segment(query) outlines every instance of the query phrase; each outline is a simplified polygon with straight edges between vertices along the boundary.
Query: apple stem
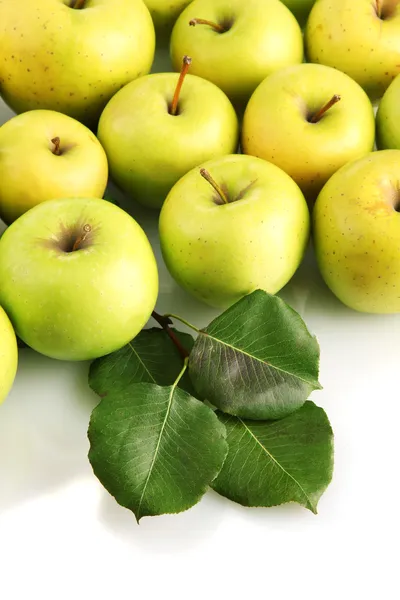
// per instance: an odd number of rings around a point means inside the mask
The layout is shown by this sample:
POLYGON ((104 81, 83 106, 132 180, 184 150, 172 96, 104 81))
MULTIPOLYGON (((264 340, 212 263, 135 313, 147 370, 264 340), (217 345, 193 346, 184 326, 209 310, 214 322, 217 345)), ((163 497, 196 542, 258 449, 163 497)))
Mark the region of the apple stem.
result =
POLYGON ((326 104, 309 119, 310 124, 311 123, 315 123, 319 122, 325 113, 333 106, 341 100, 341 96, 336 94, 330 99, 330 101, 326 104))
POLYGON ((229 204, 229 200, 226 193, 224 191, 215 181, 207 170, 201 167, 200 171, 200 175, 212 186, 219 196, 224 204, 229 204))
POLYGON ((201 25, 205 25, 209 26, 219 33, 225 33, 226 29, 222 26, 216 23, 209 20, 195 18, 190 21, 189 24, 191 26, 201 25))
POLYGON ((60 147, 60 138, 58 137, 54 137, 56 138, 51 139, 51 141, 54 145, 54 147, 52 151, 53 153, 54 154, 58 156, 61 154, 60 147))
POLYGON ((72 252, 74 252, 80 249, 80 245, 85 241, 88 235, 92 230, 91 226, 89 224, 85 224, 83 227, 83 233, 76 239, 72 248, 72 252))
POLYGON ((183 59, 183 62, 181 71, 170 108, 170 115, 176 116, 177 112, 180 95, 183 84, 186 76, 189 70, 192 60, 190 57, 185 55, 183 59))
POLYGON ((76 9, 82 9, 84 5, 86 0, 73 0, 71 7, 71 8, 76 9))
POLYGON ((379 18, 381 17, 381 12, 382 8, 381 4, 381 0, 376 0, 376 13, 379 18))
POLYGON ((170 318, 166 316, 163 316, 154 311, 153 310, 152 316, 155 321, 159 324, 169 337, 176 347, 183 360, 185 360, 189 357, 189 353, 183 345, 179 339, 174 331, 169 326, 173 324, 170 318))

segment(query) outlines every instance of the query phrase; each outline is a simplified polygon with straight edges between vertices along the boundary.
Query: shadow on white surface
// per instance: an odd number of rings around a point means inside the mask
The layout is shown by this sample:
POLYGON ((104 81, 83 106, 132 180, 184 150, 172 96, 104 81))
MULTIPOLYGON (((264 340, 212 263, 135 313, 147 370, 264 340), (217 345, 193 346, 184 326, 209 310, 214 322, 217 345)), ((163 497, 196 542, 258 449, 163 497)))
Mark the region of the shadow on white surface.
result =
POLYGON ((90 472, 90 466, 85 459, 88 449, 88 443, 86 434, 90 413, 98 400, 87 386, 87 373, 88 367, 87 363, 73 364, 50 360, 28 349, 21 349, 19 355, 19 368, 14 388, 6 401, 0 408, 0 514, 9 509, 13 509, 20 503, 53 491, 90 472))

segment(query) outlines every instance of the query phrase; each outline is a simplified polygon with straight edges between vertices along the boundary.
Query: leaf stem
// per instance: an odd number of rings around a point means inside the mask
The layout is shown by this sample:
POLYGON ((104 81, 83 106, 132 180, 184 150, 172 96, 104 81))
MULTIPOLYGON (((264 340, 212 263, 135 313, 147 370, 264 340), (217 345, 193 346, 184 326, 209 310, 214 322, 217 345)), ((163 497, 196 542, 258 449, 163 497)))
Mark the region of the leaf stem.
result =
POLYGON ((166 315, 163 316, 154 311, 153 310, 152 316, 167 334, 176 347, 183 360, 186 360, 190 354, 180 341, 176 334, 170 327, 172 323, 171 319, 166 315))
POLYGON ((197 332, 198 333, 200 333, 200 330, 196 327, 181 317, 177 315, 169 313, 164 315, 165 318, 169 320, 169 324, 173 324, 172 323, 171 319, 177 320, 191 329, 197 332))
POLYGON ((182 87, 186 76, 189 70, 192 60, 190 57, 185 55, 183 58, 183 62, 181 71, 175 91, 173 99, 171 104, 170 111, 169 111, 172 116, 176 116, 178 108, 179 100, 182 87))
POLYGON ((188 366, 189 357, 187 356, 184 360, 184 365, 180 373, 175 381, 173 385, 173 388, 176 388, 181 380, 188 366))
POLYGON ((224 204, 229 204, 229 200, 227 195, 224 191, 216 182, 211 175, 206 169, 202 168, 200 170, 200 174, 214 189, 224 204))
POLYGON ((336 94, 335 94, 325 105, 312 116, 309 120, 310 123, 315 123, 319 122, 325 113, 333 106, 341 100, 341 96, 336 94))
POLYGON ((209 20, 198 18, 193 18, 189 23, 190 26, 203 25, 207 25, 211 27, 215 31, 219 33, 225 33, 226 29, 222 26, 216 23, 209 20))

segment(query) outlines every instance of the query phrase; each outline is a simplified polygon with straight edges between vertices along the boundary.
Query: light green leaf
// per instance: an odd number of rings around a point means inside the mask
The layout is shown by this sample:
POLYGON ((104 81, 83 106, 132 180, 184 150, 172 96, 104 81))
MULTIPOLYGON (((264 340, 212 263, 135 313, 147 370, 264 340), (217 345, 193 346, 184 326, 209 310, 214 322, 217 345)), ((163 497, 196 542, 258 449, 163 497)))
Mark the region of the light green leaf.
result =
POLYGON ((302 408, 282 420, 265 422, 244 420, 218 412, 219 418, 226 428, 229 451, 222 469, 212 486, 218 493, 244 506, 259 507, 269 507, 296 501, 316 514, 319 499, 331 481, 333 469, 333 433, 327 417, 324 411, 311 402, 306 402, 302 408))
POLYGON ((118 503, 134 512, 138 521, 144 516, 182 512, 197 503, 220 471, 228 449, 225 439, 225 428, 211 409, 176 386, 161 387, 154 384, 141 383, 128 386, 123 390, 109 393, 93 411, 88 432, 90 443, 89 459, 95 474, 107 490, 114 496, 118 503))
POLYGON ((318 381, 319 363, 319 346, 315 337, 311 335, 301 317, 280 298, 258 290, 240 300, 216 319, 199 334, 189 358, 189 374, 198 396, 209 400, 212 404, 226 413, 245 418, 261 420, 283 418, 302 406, 312 391, 321 387, 318 381))

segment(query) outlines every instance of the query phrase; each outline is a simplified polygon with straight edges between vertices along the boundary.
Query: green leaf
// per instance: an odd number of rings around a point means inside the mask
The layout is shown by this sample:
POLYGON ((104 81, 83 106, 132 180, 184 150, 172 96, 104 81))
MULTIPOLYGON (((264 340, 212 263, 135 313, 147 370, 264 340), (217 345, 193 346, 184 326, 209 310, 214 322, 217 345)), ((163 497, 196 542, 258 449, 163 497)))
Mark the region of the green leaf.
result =
MULTIPOLYGON (((89 376, 89 385, 101 398, 111 392, 124 389, 134 383, 154 383, 162 386, 173 384, 181 371, 183 366, 183 361, 177 349, 164 330, 157 328, 142 330, 137 337, 119 351, 94 361, 90 367, 89 376)), ((174 330, 177 336, 189 353, 195 343, 191 335, 174 330)), ((193 394, 195 394, 187 371, 179 382, 180 387, 193 394)))
POLYGON ((197 503, 220 471, 228 449, 225 439, 225 428, 211 409, 176 386, 161 387, 154 384, 141 383, 127 386, 123 391, 109 393, 93 411, 88 432, 90 443, 89 459, 95 474, 107 490, 114 496, 118 503, 134 512, 138 521, 144 516, 182 512, 197 503))
POLYGON ((316 338, 311 335, 301 317, 280 298, 259 290, 243 298, 211 323, 206 329, 200 332, 189 358, 189 374, 198 395, 205 398, 224 412, 241 417, 258 420, 283 418, 302 406, 313 390, 322 388, 318 382, 319 362, 319 346, 316 338))
POLYGON ((229 451, 221 472, 212 486, 218 493, 244 506, 259 507, 269 507, 295 501, 317 514, 318 501, 332 479, 333 465, 333 432, 324 410, 307 401, 301 409, 282 420, 265 422, 244 420, 218 412, 219 418, 226 428, 229 451))

